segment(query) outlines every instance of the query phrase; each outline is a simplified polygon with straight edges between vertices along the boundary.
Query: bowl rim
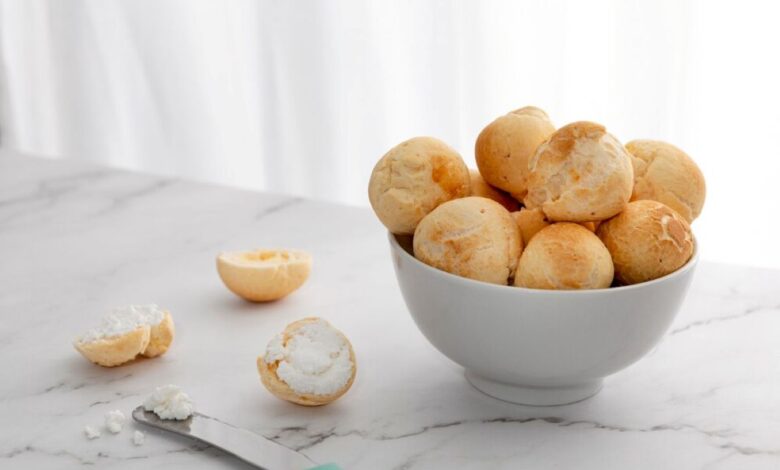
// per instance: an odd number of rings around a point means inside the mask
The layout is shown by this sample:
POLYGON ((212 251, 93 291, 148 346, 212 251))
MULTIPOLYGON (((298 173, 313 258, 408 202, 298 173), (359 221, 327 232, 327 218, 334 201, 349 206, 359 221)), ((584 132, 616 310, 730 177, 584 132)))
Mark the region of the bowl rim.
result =
POLYGON ((402 247, 398 241, 396 236, 411 236, 409 235, 396 235, 388 230, 387 234, 389 242, 394 251, 400 251, 402 256, 406 257, 413 263, 434 274, 447 278, 464 285, 475 285, 484 288, 500 290, 507 292, 514 291, 532 295, 584 296, 602 294, 606 292, 618 293, 641 289, 660 283, 672 280, 672 278, 682 276, 698 264, 699 256, 698 244, 696 238, 693 238, 694 246, 693 253, 687 262, 675 271, 659 278, 635 284, 615 287, 592 289, 576 289, 566 290, 538 289, 509 285, 495 284, 456 275, 428 265, 419 260, 402 247))

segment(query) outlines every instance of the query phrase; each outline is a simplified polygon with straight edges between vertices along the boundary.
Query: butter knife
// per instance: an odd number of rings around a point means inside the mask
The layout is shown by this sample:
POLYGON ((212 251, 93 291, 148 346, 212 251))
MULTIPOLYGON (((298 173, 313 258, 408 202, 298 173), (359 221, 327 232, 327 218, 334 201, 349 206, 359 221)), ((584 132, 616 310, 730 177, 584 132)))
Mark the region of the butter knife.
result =
POLYGON ((218 448, 235 456, 247 463, 263 470, 341 470, 339 466, 332 464, 318 465, 303 454, 247 430, 197 412, 185 420, 162 420, 155 413, 145 410, 142 405, 132 411, 133 420, 148 426, 170 432, 202 442, 218 448))

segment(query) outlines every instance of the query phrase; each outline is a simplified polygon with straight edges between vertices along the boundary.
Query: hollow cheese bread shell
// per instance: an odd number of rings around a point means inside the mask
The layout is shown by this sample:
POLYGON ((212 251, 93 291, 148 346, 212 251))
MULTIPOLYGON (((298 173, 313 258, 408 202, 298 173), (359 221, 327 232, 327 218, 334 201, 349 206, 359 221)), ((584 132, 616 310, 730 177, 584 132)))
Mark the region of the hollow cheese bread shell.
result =
POLYGON ((217 269, 220 277, 227 288, 237 295, 247 300, 255 302, 264 302, 277 300, 286 296, 299 288, 307 280, 311 270, 312 260, 311 255, 305 252, 297 250, 256 250, 244 252, 229 252, 221 253, 217 258, 217 269))
POLYGON ((90 361, 101 366, 110 367, 118 366, 133 360, 142 353, 149 343, 150 337, 150 328, 147 326, 141 326, 127 333, 120 335, 107 338, 103 338, 90 342, 78 342, 74 344, 75 348, 86 358, 90 361))
MULTIPOLYGON (((332 402, 344 395, 351 387, 356 375, 357 365, 354 351, 350 342, 343 333, 339 332, 349 348, 352 371, 350 378, 344 386, 336 392, 324 395, 301 393, 295 391, 277 375, 278 361, 268 364, 262 355, 257 358, 256 362, 261 381, 272 394, 281 399, 304 406, 321 406, 332 402)), ((307 324, 317 322, 319 318, 304 318, 288 325, 283 332, 285 344, 296 331, 307 324)))
POLYGON ((169 348, 175 336, 175 329, 172 317, 169 312, 165 310, 163 320, 155 326, 142 325, 130 332, 89 342, 78 341, 73 345, 83 356, 93 363, 107 367, 119 366, 133 360, 139 355, 151 358, 164 354, 169 348))
POLYGON ((165 310, 163 320, 158 324, 150 327, 150 337, 148 345, 144 349, 141 354, 146 357, 151 358, 159 356, 167 352, 174 338, 175 332, 175 328, 172 317, 168 311, 165 310))

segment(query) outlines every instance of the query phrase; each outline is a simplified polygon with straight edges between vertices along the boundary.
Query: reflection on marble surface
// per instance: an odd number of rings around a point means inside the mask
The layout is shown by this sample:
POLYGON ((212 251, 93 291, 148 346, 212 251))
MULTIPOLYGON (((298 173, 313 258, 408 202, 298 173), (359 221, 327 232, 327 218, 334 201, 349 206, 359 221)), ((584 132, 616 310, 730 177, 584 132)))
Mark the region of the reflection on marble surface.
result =
POLYGON ((397 289, 382 227, 366 209, 344 207, 276 195, 255 193, 55 161, 0 155, 0 371, 0 468, 69 468, 94 464, 104 468, 248 468, 242 462, 208 447, 149 431, 144 446, 132 446, 132 423, 122 433, 88 441, 83 434, 85 424, 101 426, 104 412, 117 408, 128 414, 156 386, 174 382, 189 393, 200 411, 296 448, 318 462, 335 461, 347 469, 516 468, 637 468, 780 469, 780 272, 702 262, 689 297, 671 330, 656 350, 630 368, 607 379, 604 390, 591 400, 563 407, 535 408, 506 404, 480 394, 466 383, 459 368, 435 351, 415 328, 397 289), (326 318, 351 337, 358 358, 358 375, 352 390, 338 402, 322 408, 303 408, 277 400, 261 387, 254 362, 268 340, 289 322, 311 314, 326 318), (89 364, 70 346, 73 339, 113 306, 153 302, 173 311, 178 335, 169 353, 110 370, 89 364), (243 302, 224 289, 215 271, 215 256, 219 251, 256 247, 286 247, 307 249, 315 256, 312 277, 298 292, 280 302, 258 305, 243 302))

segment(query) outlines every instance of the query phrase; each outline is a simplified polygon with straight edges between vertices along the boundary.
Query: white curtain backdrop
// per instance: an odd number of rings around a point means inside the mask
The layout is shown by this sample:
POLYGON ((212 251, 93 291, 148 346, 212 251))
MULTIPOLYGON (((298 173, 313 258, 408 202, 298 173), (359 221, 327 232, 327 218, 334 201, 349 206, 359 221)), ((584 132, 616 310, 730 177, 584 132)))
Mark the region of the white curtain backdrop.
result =
POLYGON ((473 167, 473 143, 480 129, 499 114, 530 103, 545 108, 557 124, 584 119, 602 122, 623 141, 639 138, 665 139, 685 149, 701 166, 709 183, 704 215, 693 224, 707 259, 780 267, 777 206, 780 201, 780 32, 777 2, 739 1, 330 1, 0 0, 0 139, 3 147, 44 156, 92 161, 113 166, 364 205, 368 177, 375 161, 394 144, 414 135, 435 135, 456 147, 473 167))

